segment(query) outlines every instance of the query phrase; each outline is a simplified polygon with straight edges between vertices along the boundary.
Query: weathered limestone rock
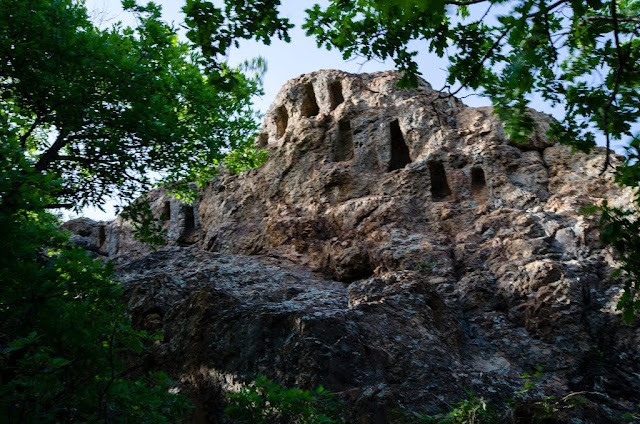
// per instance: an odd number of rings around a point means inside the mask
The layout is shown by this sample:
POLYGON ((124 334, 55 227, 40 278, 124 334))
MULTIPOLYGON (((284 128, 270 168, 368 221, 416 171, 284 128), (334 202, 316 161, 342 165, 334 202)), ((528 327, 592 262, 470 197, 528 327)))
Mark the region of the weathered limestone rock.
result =
POLYGON ((589 154, 574 153, 546 138, 550 117, 533 111, 537 131, 523 146, 509 143, 490 108, 470 108, 453 98, 440 99, 427 83, 409 91, 396 88, 397 73, 355 74, 321 70, 286 83, 267 116, 257 143, 270 152, 265 166, 239 175, 223 174, 203 189, 197 205, 182 205, 159 190, 151 193, 153 211, 166 217, 168 247, 155 253, 135 241, 125 221, 97 224, 94 230, 84 221, 67 224, 82 244, 113 259, 126 289, 133 318, 140 327, 165 331, 165 341, 158 346, 158 359, 201 400, 200 419, 216 421, 215 395, 263 373, 286 384, 309 387, 320 384, 341 393, 353 408, 358 423, 386 423, 394 407, 433 412, 464 396, 465 387, 490 398, 508 397, 522 386, 521 374, 541 365, 544 375, 531 396, 585 392, 587 403, 557 419, 578 422, 613 422, 640 400, 640 333, 637 326, 624 326, 615 306, 622 287, 608 278, 615 262, 611 251, 599 244, 597 221, 578 212, 590 203, 629 204, 631 193, 618 189, 610 175, 601 176, 602 150, 589 154))

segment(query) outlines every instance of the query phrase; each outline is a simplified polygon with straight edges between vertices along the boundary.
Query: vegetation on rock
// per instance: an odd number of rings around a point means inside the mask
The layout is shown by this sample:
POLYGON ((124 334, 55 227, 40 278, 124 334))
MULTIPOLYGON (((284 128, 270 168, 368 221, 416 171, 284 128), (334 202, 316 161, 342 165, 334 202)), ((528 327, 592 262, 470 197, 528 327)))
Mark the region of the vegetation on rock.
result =
POLYGON ((264 376, 259 376, 255 381, 238 392, 228 394, 229 404, 225 410, 226 417, 233 423, 260 424, 296 423, 303 424, 335 424, 344 422, 343 413, 343 406, 333 393, 326 391, 321 385, 313 390, 305 390, 298 388, 285 388, 264 376))

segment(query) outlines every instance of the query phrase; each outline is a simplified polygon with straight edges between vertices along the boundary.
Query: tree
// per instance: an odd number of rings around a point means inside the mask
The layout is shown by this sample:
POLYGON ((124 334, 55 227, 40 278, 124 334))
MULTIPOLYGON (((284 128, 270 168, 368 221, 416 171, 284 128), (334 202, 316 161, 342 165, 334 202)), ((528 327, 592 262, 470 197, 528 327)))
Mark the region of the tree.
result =
MULTIPOLYGON (((134 330, 126 316, 119 285, 114 281, 109 267, 68 243, 68 235, 58 230, 59 219, 46 210, 64 207, 79 209, 87 205, 102 206, 108 196, 117 195, 130 201, 157 182, 186 194, 189 182, 206 183, 224 157, 235 149, 233 164, 239 168, 264 154, 249 147, 258 124, 249 100, 260 91, 260 75, 264 68, 260 59, 234 69, 223 61, 227 48, 241 38, 251 38, 253 30, 264 39, 276 34, 286 38, 289 25, 286 19, 258 20, 246 32, 236 23, 248 24, 257 19, 256 11, 242 1, 228 0, 222 10, 190 0, 185 10, 196 16, 212 14, 232 26, 212 32, 190 29, 190 38, 205 34, 223 41, 214 49, 200 49, 191 42, 180 41, 175 28, 161 21, 161 9, 151 3, 141 7, 132 0, 123 0, 123 7, 138 17, 134 29, 117 23, 108 29, 99 29, 90 21, 82 0, 7 0, 0 3, 0 242, 3 254, 0 258, 0 417, 8 422, 176 422, 188 409, 183 399, 167 391, 171 384, 164 374, 151 373, 136 360, 154 336, 134 330)), ((134 201, 131 214, 140 217, 141 204, 134 201)), ((187 29, 198 19, 186 18, 187 29)), ((268 4, 275 10, 280 2, 272 1, 268 4)))
POLYGON ((26 2, 18 0, 3 1, 0 19, 0 70, 4 111, 14 124, 22 127, 21 146, 34 158, 33 171, 59 174, 61 183, 56 195, 60 205, 81 208, 89 204, 100 205, 109 196, 116 195, 131 198, 150 187, 153 177, 161 177, 166 184, 209 180, 214 169, 211 165, 224 156, 224 150, 239 148, 256 130, 255 114, 250 107, 251 96, 260 92, 258 77, 249 78, 239 69, 232 69, 223 63, 212 65, 188 43, 178 41, 176 30, 160 20, 160 8, 151 4, 143 8, 128 1, 123 4, 138 16, 139 24, 134 30, 117 24, 108 30, 100 30, 91 23, 82 4, 71 0, 26 2), (210 72, 201 71, 207 64, 210 72))
MULTIPOLYGON (((585 152, 594 146, 598 136, 603 136, 606 148, 603 173, 612 167, 610 148, 613 140, 628 140, 626 161, 615 170, 617 183, 637 189, 640 183, 640 136, 637 132, 640 117, 640 0, 429 0, 333 0, 324 8, 317 5, 308 10, 308 18, 304 26, 308 34, 316 37, 319 46, 338 49, 346 59, 357 56, 367 59, 392 59, 404 74, 401 83, 407 87, 417 82, 418 70, 416 46, 422 43, 431 52, 449 59, 447 82, 439 97, 454 95, 467 87, 490 99, 510 138, 520 142, 532 133, 533 123, 527 107, 533 95, 539 96, 551 105, 563 109, 564 117, 552 126, 550 136, 585 152)), ((632 320, 635 311, 640 311, 640 193, 636 191, 635 210, 620 210, 604 205, 600 208, 603 240, 617 248, 623 263, 622 272, 626 280, 626 288, 618 307, 624 309, 625 320, 632 320)))
POLYGON ((126 359, 142 355, 144 345, 152 340, 151 336, 132 328, 121 299, 122 289, 113 279, 110 268, 88 256, 86 252, 69 244, 67 235, 59 230, 57 218, 40 208, 56 199, 49 194, 59 183, 46 174, 31 174, 26 183, 24 175, 32 165, 21 153, 19 132, 4 120, 0 125, 2 140, 0 147, 0 193, 14 192, 10 206, 4 197, 0 210, 0 302, 0 421, 13 423, 86 422, 128 422, 158 423, 178 421, 190 409, 185 399, 168 392, 172 384, 165 374, 149 372, 136 361, 126 359), (24 182, 16 191, 14 181, 24 182))

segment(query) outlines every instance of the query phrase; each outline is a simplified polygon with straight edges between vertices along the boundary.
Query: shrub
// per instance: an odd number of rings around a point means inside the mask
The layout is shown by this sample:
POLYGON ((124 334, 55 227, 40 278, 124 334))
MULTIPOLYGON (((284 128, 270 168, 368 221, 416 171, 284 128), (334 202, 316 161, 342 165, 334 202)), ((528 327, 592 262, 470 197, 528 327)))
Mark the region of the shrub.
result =
POLYGON ((261 424, 327 424, 344 422, 343 417, 343 406, 333 393, 328 392, 321 386, 313 390, 305 390, 298 388, 285 388, 264 376, 259 376, 255 381, 237 393, 228 394, 229 404, 225 411, 226 417, 234 423, 261 424))

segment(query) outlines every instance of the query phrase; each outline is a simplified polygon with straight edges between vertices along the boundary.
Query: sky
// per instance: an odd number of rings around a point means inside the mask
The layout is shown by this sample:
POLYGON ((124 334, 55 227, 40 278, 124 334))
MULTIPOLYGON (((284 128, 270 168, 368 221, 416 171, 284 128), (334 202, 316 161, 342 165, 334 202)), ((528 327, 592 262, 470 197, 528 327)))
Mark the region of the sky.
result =
MULTIPOLYGON (((230 51, 228 61, 234 66, 246 60, 261 56, 266 59, 268 68, 264 78, 264 95, 254 100, 256 108, 265 113, 281 87, 285 82, 302 74, 322 69, 335 69, 355 73, 383 71, 394 69, 393 62, 365 61, 358 59, 345 61, 338 51, 318 48, 314 39, 307 37, 301 27, 306 15, 305 10, 318 2, 321 6, 328 4, 328 0, 282 0, 281 15, 290 19, 296 26, 290 33, 292 42, 288 43, 275 39, 269 47, 250 40, 241 41, 239 48, 230 51)), ((121 0, 86 0, 87 8, 91 17, 98 26, 109 26, 118 21, 132 25, 132 16, 123 12, 120 6, 121 0)), ((436 89, 441 88, 445 83, 447 61, 420 49, 421 45, 416 45, 420 70, 424 78, 436 89)), ((182 8, 184 0, 154 0, 163 7, 163 18, 177 26, 183 21, 182 8)), ((86 208, 80 215, 99 220, 113 219, 115 214, 113 202, 109 202, 104 212, 96 208, 86 208)), ((485 106, 491 104, 487 99, 473 95, 471 91, 462 90, 458 96, 464 97, 463 102, 471 106, 485 106)), ((533 99, 531 107, 558 117, 558 111, 551 110, 541 100, 533 99)), ((471 13, 481 15, 483 10, 471 8, 471 13)), ((65 218, 73 218, 77 214, 66 214, 65 218)))

